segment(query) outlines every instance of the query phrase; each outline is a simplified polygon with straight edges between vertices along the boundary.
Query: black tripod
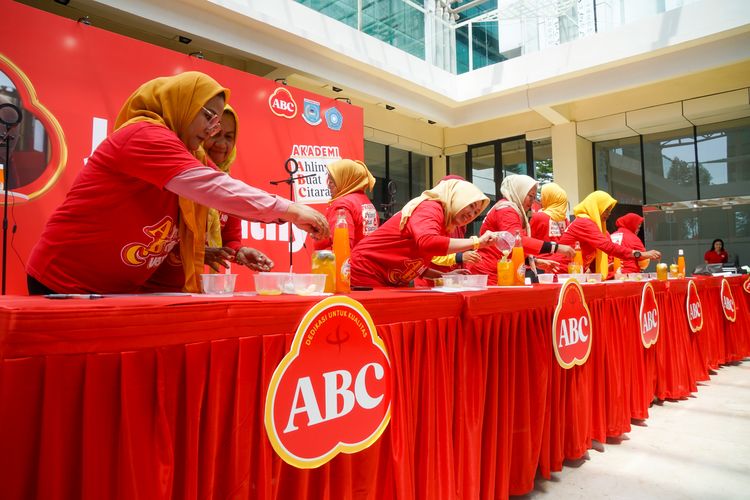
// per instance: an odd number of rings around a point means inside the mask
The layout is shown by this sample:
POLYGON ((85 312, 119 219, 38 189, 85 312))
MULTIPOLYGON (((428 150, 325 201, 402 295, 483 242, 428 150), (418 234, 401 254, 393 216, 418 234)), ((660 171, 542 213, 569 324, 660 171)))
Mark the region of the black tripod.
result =
MULTIPOLYGON (((299 168, 298 162, 294 158, 290 158, 285 161, 284 168, 288 174, 288 178, 286 179, 274 181, 270 181, 270 184, 275 185, 285 183, 289 185, 290 194, 288 199, 293 200, 294 194, 294 182, 297 180, 315 176, 317 174, 295 175, 299 168)), ((288 221, 288 238, 289 258, 290 272, 292 268, 293 251, 292 242, 293 233, 292 228, 292 223, 288 221)))
POLYGON ((10 132, 22 121, 22 114, 20 109, 15 105, 8 103, 2 103, 0 106, 0 123, 5 126, 5 132, 0 141, 0 146, 4 146, 5 150, 5 155, 3 167, 3 180, 4 200, 2 230, 3 235, 2 238, 2 296, 6 293, 7 246, 8 214, 8 204, 9 186, 11 166, 11 159, 10 150, 15 138, 10 132))

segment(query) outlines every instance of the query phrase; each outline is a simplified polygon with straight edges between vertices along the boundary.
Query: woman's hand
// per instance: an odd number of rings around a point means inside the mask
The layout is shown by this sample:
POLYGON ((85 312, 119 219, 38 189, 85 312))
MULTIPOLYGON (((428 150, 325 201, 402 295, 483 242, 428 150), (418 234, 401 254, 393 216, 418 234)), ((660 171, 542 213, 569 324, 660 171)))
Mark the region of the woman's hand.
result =
POLYGON ((648 251, 641 252, 641 258, 647 258, 653 260, 660 260, 662 255, 660 251, 656 250, 646 250, 648 251))
POLYGON ((563 255, 567 258, 569 259, 573 259, 575 255, 575 249, 572 247, 568 245, 562 244, 558 244, 557 247, 555 254, 556 253, 563 255))
POLYGON ((256 271, 268 272, 274 267, 274 262, 261 252, 255 249, 247 247, 241 247, 237 252, 235 256, 235 262, 256 271))
POLYGON ((217 272, 222 272, 221 266, 226 269, 229 268, 229 262, 233 261, 235 257, 235 251, 228 247, 205 247, 204 263, 217 272))
POLYGON ((462 264, 475 264, 481 261, 482 257, 478 252, 474 251, 466 251, 462 253, 462 264))
POLYGON ((552 260, 536 258, 535 263, 536 261, 536 266, 548 273, 559 273, 564 270, 563 265, 557 262, 552 260))
POLYGON ((327 220, 323 214, 305 205, 297 203, 292 203, 289 207, 283 219, 294 224, 305 231, 309 233, 312 238, 316 240, 321 240, 330 236, 330 230, 327 220))
POLYGON ((479 248, 484 248, 494 244, 498 240, 498 236, 495 232, 491 231, 487 231, 479 237, 479 248))

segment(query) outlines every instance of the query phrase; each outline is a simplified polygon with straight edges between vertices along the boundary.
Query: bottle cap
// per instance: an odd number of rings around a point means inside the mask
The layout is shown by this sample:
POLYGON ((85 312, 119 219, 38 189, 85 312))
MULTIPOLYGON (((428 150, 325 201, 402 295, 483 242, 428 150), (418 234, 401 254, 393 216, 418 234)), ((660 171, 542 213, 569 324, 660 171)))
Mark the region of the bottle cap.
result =
POLYGON ((683 249, 679 249, 678 251, 678 255, 684 255, 683 253, 683 249))

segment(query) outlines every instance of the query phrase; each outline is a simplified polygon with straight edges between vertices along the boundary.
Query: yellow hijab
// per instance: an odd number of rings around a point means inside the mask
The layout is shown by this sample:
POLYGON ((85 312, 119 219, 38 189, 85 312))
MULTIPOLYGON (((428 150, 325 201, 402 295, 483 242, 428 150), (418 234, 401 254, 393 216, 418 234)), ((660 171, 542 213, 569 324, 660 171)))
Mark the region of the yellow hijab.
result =
POLYGON ((343 159, 332 162, 327 165, 328 173, 332 178, 336 185, 337 191, 335 197, 332 197, 331 201, 351 193, 365 190, 372 191, 376 181, 365 164, 360 161, 348 159, 343 159))
MULTIPOLYGON (((573 212, 576 217, 588 218, 593 221, 603 234, 607 234, 606 226, 601 219, 601 215, 608 209, 612 208, 616 205, 617 201, 604 191, 594 191, 587 196, 584 200, 574 207, 573 212)), ((597 248, 596 259, 596 272, 602 274, 603 279, 606 279, 608 272, 608 255, 597 248)))
POLYGON ((439 182, 433 189, 424 191, 419 197, 413 199, 407 203, 401 211, 402 215, 400 223, 400 229, 403 230, 409 218, 420 203, 426 200, 430 200, 439 201, 443 206, 445 217, 445 228, 447 229, 456 214, 469 205, 477 201, 482 201, 482 211, 486 208, 489 203, 489 199, 481 190, 471 183, 465 181, 452 179, 439 182))
MULTIPOLYGON (((207 218, 208 218, 207 227, 207 244, 211 247, 222 247, 223 243, 221 233, 221 227, 219 213, 215 208, 209 208, 207 218)), ((228 174, 230 173, 230 168, 236 158, 237 151, 236 144, 236 139, 239 128, 239 122, 237 114, 231 106, 226 103, 223 113, 232 115, 235 120, 235 143, 232 149, 229 153, 224 161, 216 164, 220 170, 228 174)))
POLYGON ((555 183, 551 182, 542 186, 541 191, 541 201, 542 211, 548 215, 553 221, 558 222, 567 219, 567 213, 568 203, 567 194, 564 189, 555 183))
MULTIPOLYGON (((228 101, 230 92, 209 76, 199 72, 186 72, 175 76, 157 78, 145 83, 130 96, 121 108, 114 125, 116 130, 131 124, 144 121, 165 127, 175 132, 181 140, 185 140, 189 126, 206 102, 222 92, 228 101)), ((181 197, 179 201, 180 215, 179 220, 180 252, 185 278, 184 290, 188 292, 199 292, 201 288, 199 278, 203 270, 204 261, 207 208, 181 197)), ((201 148, 191 153, 202 163, 207 164, 205 152, 201 148)))

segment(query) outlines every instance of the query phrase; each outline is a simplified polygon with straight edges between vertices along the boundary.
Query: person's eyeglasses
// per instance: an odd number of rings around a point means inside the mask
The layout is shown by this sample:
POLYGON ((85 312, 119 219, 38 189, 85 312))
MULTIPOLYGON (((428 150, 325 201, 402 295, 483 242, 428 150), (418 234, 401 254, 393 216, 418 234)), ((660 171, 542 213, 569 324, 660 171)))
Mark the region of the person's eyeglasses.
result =
POLYGON ((201 108, 204 113, 207 120, 208 121, 206 131, 210 138, 215 135, 221 130, 221 126, 220 122, 221 118, 218 114, 202 106, 201 108))

